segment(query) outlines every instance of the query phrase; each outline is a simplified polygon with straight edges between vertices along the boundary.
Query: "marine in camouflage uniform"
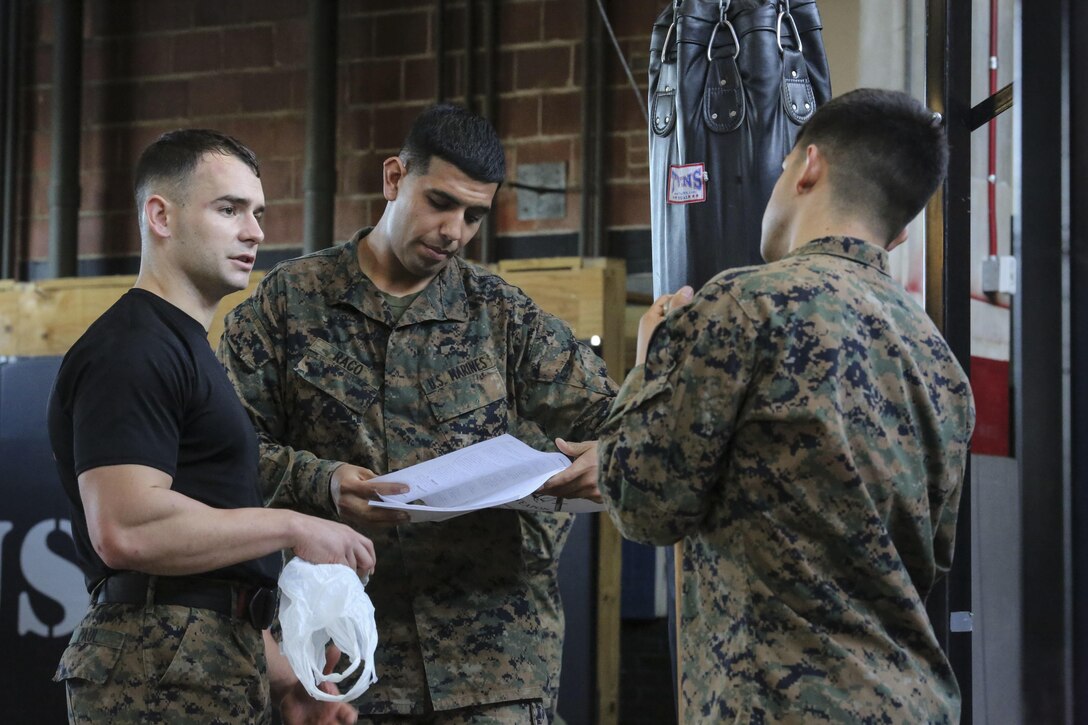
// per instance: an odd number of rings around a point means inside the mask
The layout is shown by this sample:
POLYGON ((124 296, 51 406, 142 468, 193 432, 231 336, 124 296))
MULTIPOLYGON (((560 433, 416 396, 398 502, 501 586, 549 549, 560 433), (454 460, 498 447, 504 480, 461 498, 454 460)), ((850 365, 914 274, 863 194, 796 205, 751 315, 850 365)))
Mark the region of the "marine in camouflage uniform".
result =
MULTIPOLYGON (((359 268, 358 245, 370 230, 365 228, 346 244, 278 265, 261 283, 254 296, 229 314, 219 352, 258 430, 262 448, 261 473, 273 503, 332 517, 338 516, 330 492, 330 476, 342 460, 381 473, 395 471, 507 432, 536 448, 547 449, 555 436, 576 440, 592 439, 606 416, 615 390, 601 362, 560 320, 538 308, 524 293, 480 267, 454 256, 397 320, 387 298, 359 268)), ((557 559, 571 524, 569 515, 486 510, 443 521, 368 530, 381 563, 366 589, 375 606, 380 643, 375 657, 379 680, 356 702, 362 714, 419 714, 487 703, 539 699, 549 706, 558 686, 563 621, 556 578, 557 559)))
MULTIPOLYGON (((789 157, 765 218, 763 246, 769 265, 725 271, 657 325, 654 309, 642 321, 651 332, 646 359, 625 380, 600 440, 600 488, 612 518, 626 537, 659 546, 683 540, 680 626, 681 708, 684 722, 789 723, 959 723, 960 697, 955 677, 928 621, 924 600, 952 561, 956 519, 974 413, 968 378, 926 313, 889 274, 886 249, 855 238, 801 236, 811 230, 863 224, 878 229, 864 211, 843 221, 839 183, 880 164, 882 155, 863 153, 861 164, 848 151, 854 142, 880 148, 900 137, 908 156, 918 144, 926 163, 903 169, 906 188, 918 187, 876 238, 894 247, 943 174, 943 136, 920 105, 901 94, 865 91, 821 108, 789 157)), ((662 297, 655 305, 677 307, 685 299, 662 297)))

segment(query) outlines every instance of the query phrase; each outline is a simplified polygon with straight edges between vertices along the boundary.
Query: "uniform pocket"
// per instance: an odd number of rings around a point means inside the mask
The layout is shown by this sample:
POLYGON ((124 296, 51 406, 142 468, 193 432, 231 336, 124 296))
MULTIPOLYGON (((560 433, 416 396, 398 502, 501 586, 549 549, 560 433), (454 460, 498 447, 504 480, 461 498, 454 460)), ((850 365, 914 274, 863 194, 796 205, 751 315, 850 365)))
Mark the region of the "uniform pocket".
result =
POLYGON ((295 365, 294 372, 313 387, 319 395, 308 396, 310 401, 299 401, 314 409, 306 412, 342 418, 343 413, 337 414, 337 408, 345 408, 356 416, 363 417, 377 396, 377 391, 360 379, 359 375, 364 371, 362 363, 325 342, 317 347, 316 342, 306 352, 295 365))
POLYGON ((100 685, 105 684, 109 680, 119 661, 122 654, 126 637, 124 633, 93 627, 77 627, 64 651, 53 679, 58 682, 73 679, 83 680, 100 685))
MULTIPOLYGON (((253 677, 259 675, 259 667, 256 657, 257 642, 249 642, 246 647, 241 647, 235 632, 236 625, 226 618, 204 610, 191 610, 190 621, 173 657, 158 683, 160 687, 178 687, 192 684, 205 686, 212 682, 226 683, 253 677)), ((258 631, 252 630, 258 637, 258 631)))
MULTIPOLYGON (((438 422, 443 423, 475 412, 479 424, 488 427, 500 423, 505 426, 506 417, 505 402, 507 393, 505 380, 496 367, 492 367, 439 385, 431 381, 424 385, 424 391, 433 415, 438 422)), ((445 373, 440 379, 447 377, 445 373)))

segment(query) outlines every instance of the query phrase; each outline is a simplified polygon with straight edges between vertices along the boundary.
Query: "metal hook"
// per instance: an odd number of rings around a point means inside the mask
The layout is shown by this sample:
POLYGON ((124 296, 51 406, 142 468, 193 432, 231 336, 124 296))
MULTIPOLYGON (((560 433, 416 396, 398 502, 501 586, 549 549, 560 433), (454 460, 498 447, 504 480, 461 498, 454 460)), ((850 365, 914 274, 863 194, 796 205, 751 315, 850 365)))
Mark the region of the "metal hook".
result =
POLYGON ((724 24, 727 20, 727 12, 731 5, 732 0, 719 0, 719 23, 724 24))
POLYGON ((781 36, 782 24, 784 18, 788 20, 792 35, 797 44, 797 51, 802 53, 803 47, 799 32, 794 20, 788 10, 788 0, 787 1, 787 10, 779 13, 776 26, 776 33, 778 45, 780 53, 784 53, 784 49, 781 36))
POLYGON ((675 26, 675 20, 668 28, 662 48, 661 52, 662 56, 663 61, 668 51, 668 46, 671 35, 675 26))
POLYGON ((707 57, 708 61, 713 61, 712 51, 715 37, 719 27, 726 27, 729 31, 733 41, 734 47, 733 57, 734 61, 738 57, 740 48, 739 43, 739 39, 731 22, 727 20, 716 25, 713 30, 708 44, 707 57))

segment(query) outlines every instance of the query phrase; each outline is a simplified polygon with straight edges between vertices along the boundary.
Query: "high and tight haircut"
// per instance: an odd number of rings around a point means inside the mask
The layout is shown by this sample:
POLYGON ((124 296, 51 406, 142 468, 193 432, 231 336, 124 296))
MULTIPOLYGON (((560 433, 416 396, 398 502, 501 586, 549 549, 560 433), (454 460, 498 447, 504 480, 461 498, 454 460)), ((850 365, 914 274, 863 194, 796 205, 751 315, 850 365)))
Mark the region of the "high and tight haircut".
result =
POLYGON ((138 212, 142 216, 142 209, 153 183, 165 182, 180 190, 204 156, 211 153, 234 157, 246 164, 259 179, 261 173, 255 153, 235 138, 217 131, 204 129, 180 129, 165 133, 143 151, 136 166, 134 189, 138 212))
POLYGON ((502 184, 506 174, 505 155, 496 130, 489 121, 463 107, 452 104, 438 104, 425 109, 413 123, 399 155, 409 173, 427 174, 431 158, 436 156, 453 165, 469 177, 479 182, 502 184))
POLYGON ((885 236, 884 243, 891 241, 924 207, 946 175, 948 156, 946 134, 941 117, 904 92, 872 89, 860 89, 842 95, 821 106, 800 132, 796 144, 800 150, 813 143, 828 159, 833 201, 840 210, 858 214, 885 236))

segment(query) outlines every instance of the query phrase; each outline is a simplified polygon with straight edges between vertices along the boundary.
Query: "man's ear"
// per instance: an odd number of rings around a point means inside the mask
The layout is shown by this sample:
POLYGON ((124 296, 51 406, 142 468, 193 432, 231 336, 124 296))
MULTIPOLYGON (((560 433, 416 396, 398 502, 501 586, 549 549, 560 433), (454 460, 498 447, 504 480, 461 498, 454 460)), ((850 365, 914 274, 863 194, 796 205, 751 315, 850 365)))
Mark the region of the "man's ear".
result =
POLYGON ((885 249, 889 252, 904 243, 908 238, 908 230, 906 226, 886 245, 885 249))
POLYGON ((815 144, 810 144, 805 148, 802 162, 803 166, 796 182, 796 193, 802 194, 812 189, 827 173, 827 162, 826 157, 815 144))
POLYGON ((153 194, 145 201, 143 211, 149 230, 159 237, 167 238, 171 236, 170 222, 171 204, 162 196, 153 194))
POLYGON ((408 172, 406 165, 398 156, 393 156, 385 160, 383 164, 383 192, 384 198, 388 201, 394 201, 397 197, 400 185, 408 172))

